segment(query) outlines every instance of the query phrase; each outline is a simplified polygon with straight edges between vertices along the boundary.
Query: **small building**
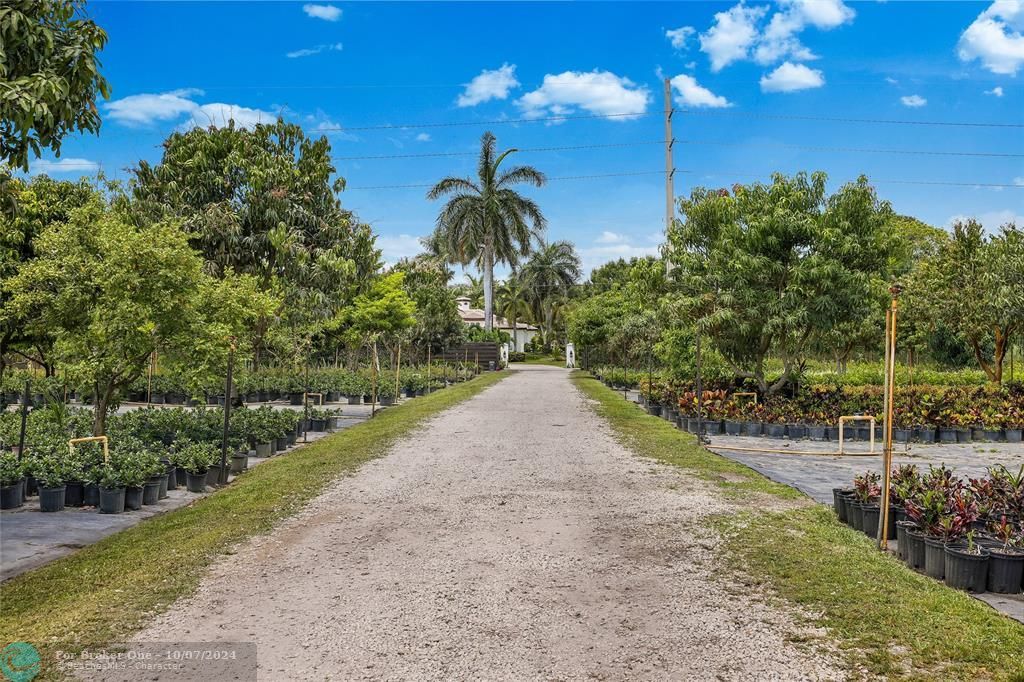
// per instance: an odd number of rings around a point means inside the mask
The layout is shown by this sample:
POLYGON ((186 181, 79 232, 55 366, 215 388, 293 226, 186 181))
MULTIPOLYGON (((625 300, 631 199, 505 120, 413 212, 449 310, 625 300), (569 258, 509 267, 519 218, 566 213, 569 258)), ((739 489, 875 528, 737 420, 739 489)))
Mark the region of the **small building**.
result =
MULTIPOLYGON (((492 315, 492 325, 494 329, 507 333, 513 340, 512 346, 515 351, 521 352, 525 350, 525 345, 532 340, 539 330, 536 326, 517 321, 515 328, 504 318, 496 315, 492 315)), ((467 297, 461 296, 456 299, 459 314, 464 324, 484 328, 485 315, 483 310, 471 307, 471 300, 467 297)))

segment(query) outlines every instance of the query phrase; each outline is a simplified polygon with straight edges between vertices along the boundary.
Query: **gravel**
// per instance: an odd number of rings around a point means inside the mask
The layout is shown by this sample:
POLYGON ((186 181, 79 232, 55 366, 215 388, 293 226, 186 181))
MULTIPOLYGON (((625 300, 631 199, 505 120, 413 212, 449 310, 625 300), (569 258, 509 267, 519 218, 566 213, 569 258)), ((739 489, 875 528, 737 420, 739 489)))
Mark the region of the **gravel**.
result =
MULTIPOLYGON (((823 633, 801 624, 803 614, 768 603, 755 589, 724 578, 715 557, 715 537, 701 528, 701 517, 730 508, 708 485, 626 451, 558 367, 526 366, 478 396, 438 416, 382 458, 341 479, 300 514, 215 563, 196 594, 177 603, 136 637, 138 642, 256 642, 260 680, 389 679, 844 679, 823 633)), ((147 679, 180 679, 158 672, 147 679)), ((219 679, 211 668, 205 679, 219 679)))

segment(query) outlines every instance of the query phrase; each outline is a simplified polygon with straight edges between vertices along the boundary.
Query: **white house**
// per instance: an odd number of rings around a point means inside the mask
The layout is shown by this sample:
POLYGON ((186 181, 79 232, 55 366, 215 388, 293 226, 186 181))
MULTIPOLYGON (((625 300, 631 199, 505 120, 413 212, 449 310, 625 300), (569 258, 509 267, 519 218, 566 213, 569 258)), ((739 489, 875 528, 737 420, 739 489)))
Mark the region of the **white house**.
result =
MULTIPOLYGON (((539 331, 537 327, 523 322, 517 322, 514 330, 510 323, 504 318, 493 314, 492 319, 493 328, 507 333, 513 340, 513 349, 521 352, 525 350, 525 344, 531 341, 539 331)), ((484 328, 485 316, 483 310, 470 307, 470 298, 460 295, 456 300, 460 317, 465 324, 484 328)))

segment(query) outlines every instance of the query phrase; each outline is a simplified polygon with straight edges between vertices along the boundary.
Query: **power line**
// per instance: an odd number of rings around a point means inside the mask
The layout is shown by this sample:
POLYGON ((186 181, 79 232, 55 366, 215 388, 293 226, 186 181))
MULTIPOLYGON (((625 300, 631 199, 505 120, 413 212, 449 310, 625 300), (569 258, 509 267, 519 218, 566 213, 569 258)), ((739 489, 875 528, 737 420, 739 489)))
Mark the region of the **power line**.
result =
MULTIPOLYGON (((953 186, 979 188, 996 188, 1003 189, 1007 188, 1024 190, 1024 185, 1012 184, 951 181, 905 180, 895 179, 883 179, 869 178, 869 184, 897 184, 943 186, 953 186)), ((691 173, 698 173, 701 177, 722 178, 737 177, 760 178, 764 176, 760 174, 739 172, 727 172, 713 171, 707 172, 699 171, 684 171, 691 173)))
POLYGON ((907 155, 926 155, 972 157, 1024 158, 1024 154, 987 152, 931 150, 896 149, 838 147, 791 144, 787 143, 757 142, 738 142, 703 140, 682 140, 676 139, 675 143, 691 145, 700 145, 795 149, 809 151, 861 153, 907 155))
POLYGON ((852 123, 890 124, 929 126, 976 127, 1012 128, 1024 128, 1024 123, 971 122, 961 121, 956 122, 948 121, 921 121, 897 119, 880 119, 797 115, 765 114, 756 112, 680 109, 673 112, 688 115, 702 115, 734 117, 776 120, 795 120, 852 123))
POLYGON ((422 123, 384 124, 356 126, 318 127, 315 132, 335 131, 340 132, 379 130, 410 129, 471 126, 510 124, 579 120, 621 118, 638 118, 652 116, 661 112, 628 112, 624 113, 577 115, 564 115, 541 117, 534 117, 495 119, 478 121, 461 121, 422 123))
MULTIPOLYGON (((660 170, 656 171, 620 172, 613 173, 548 177, 547 180, 552 181, 577 180, 617 177, 642 176, 649 175, 663 175, 665 171, 660 170)), ((429 188, 435 186, 436 183, 423 183, 368 186, 347 187, 345 191, 352 190, 408 189, 413 188, 429 188)), ((676 170, 675 173, 691 173, 694 171, 686 171, 676 170)))
MULTIPOLYGON (((469 151, 465 152, 448 152, 376 155, 352 156, 333 156, 331 160, 367 160, 452 157, 478 156, 480 151, 469 151)), ((658 144, 664 144, 663 140, 600 144, 541 147, 526 148, 514 147, 517 152, 536 152, 569 151, 594 149, 628 147, 658 144)))

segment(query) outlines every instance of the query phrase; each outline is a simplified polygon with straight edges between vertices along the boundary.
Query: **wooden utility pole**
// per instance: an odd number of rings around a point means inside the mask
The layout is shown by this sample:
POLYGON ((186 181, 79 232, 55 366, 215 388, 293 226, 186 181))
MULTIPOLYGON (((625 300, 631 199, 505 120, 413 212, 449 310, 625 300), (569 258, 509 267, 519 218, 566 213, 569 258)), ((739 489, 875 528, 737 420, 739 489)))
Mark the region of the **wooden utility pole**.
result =
POLYGON ((664 78, 664 112, 665 134, 664 142, 665 148, 665 175, 666 191, 665 221, 666 236, 671 227, 674 213, 674 173, 673 150, 672 117, 671 84, 670 79, 664 78))

